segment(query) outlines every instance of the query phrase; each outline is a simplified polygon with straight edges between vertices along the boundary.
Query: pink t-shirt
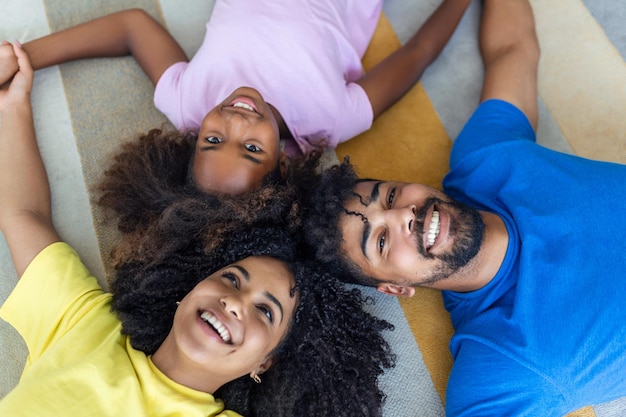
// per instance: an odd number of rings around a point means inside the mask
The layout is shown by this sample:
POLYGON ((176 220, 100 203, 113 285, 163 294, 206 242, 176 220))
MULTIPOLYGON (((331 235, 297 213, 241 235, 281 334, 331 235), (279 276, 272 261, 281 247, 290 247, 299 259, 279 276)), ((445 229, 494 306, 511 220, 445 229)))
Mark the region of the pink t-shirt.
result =
POLYGON ((217 0, 202 45, 190 62, 179 62, 167 69, 157 83, 154 100, 156 105, 179 130, 198 129, 206 114, 239 87, 248 86, 257 89, 267 101, 277 108, 295 139, 298 147, 287 145, 288 154, 306 153, 319 147, 331 148, 370 128, 373 120, 373 112, 368 97, 360 86, 353 82, 363 75, 361 60, 374 32, 381 12, 382 0, 217 0))

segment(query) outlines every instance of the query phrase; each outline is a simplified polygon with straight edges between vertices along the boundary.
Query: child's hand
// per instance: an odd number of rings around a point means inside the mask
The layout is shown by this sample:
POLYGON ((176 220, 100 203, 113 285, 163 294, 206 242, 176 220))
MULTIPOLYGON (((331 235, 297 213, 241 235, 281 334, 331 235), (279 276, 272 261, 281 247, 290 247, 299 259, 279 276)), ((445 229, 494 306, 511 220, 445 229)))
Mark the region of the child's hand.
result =
POLYGON ((16 73, 18 70, 18 65, 17 58, 10 43, 4 40, 0 46, 0 86, 4 86, 16 73))
MULTIPOLYGON (((28 56, 19 43, 15 42, 13 45, 9 44, 13 58, 17 64, 17 69, 14 73, 13 79, 8 83, 0 88, 0 112, 4 110, 13 104, 22 103, 30 100, 30 93, 32 88, 33 76, 33 71, 28 56)), ((3 52, 6 52, 5 44, 2 44, 3 52)))

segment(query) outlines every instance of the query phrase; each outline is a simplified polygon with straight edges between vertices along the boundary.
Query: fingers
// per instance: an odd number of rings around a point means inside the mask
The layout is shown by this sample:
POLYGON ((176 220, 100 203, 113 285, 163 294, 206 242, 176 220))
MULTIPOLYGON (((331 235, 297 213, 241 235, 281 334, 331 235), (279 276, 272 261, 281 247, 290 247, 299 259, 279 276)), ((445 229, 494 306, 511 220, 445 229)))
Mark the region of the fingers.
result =
POLYGON ((33 70, 28 56, 23 49, 21 44, 16 40, 13 44, 13 49, 16 56, 18 60, 19 71, 23 73, 28 76, 32 77, 33 70))
POLYGON ((27 53, 23 49, 21 44, 16 40, 12 45, 13 47, 13 51, 17 59, 18 70, 14 77, 9 89, 14 89, 16 92, 21 91, 26 93, 30 93, 33 83, 34 73, 27 53))
POLYGON ((0 45, 0 89, 8 89, 10 82, 18 70, 17 58, 12 48, 12 44, 6 41, 2 41, 0 45))

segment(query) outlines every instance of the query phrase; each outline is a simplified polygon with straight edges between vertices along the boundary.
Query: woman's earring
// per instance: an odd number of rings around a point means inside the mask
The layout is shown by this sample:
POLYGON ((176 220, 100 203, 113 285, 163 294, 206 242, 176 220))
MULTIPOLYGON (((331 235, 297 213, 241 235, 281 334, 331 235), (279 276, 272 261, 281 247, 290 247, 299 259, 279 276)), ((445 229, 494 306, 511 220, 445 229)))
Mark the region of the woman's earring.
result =
POLYGON ((178 306, 182 303, 180 301, 176 301, 176 305, 178 306))
POLYGON ((260 384, 262 381, 260 377, 260 376, 255 373, 251 373, 250 376, 253 381, 258 384, 260 384))

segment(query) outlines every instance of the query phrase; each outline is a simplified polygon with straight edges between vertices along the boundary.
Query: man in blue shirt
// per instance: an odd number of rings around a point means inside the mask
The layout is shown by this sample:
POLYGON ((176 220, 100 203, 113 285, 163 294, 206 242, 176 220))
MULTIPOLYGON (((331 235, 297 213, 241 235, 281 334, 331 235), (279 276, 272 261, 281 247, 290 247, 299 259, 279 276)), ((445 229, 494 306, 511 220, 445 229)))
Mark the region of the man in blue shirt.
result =
POLYGON ((446 398, 447 415, 538 416, 560 416, 587 405, 610 401, 626 395, 626 259, 626 166, 561 154, 535 144, 537 120, 537 69, 539 54, 532 10, 527 0, 484 0, 479 44, 486 71, 480 104, 454 143, 450 160, 451 171, 444 180, 443 192, 421 184, 358 179, 348 162, 332 168, 322 175, 318 189, 311 194, 309 215, 305 220, 307 238, 318 259, 346 272, 346 280, 374 287, 387 294, 412 296, 417 285, 441 290, 455 330, 450 346, 454 360, 446 398))

